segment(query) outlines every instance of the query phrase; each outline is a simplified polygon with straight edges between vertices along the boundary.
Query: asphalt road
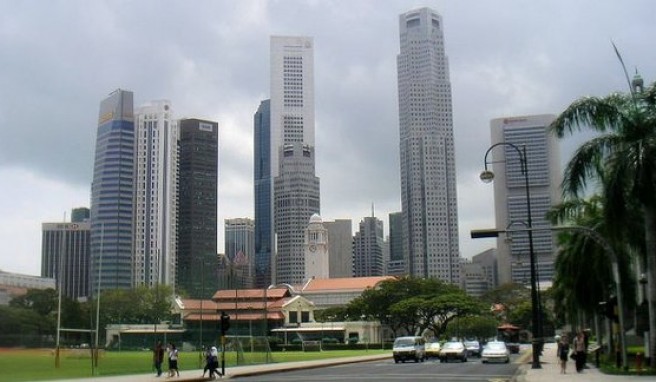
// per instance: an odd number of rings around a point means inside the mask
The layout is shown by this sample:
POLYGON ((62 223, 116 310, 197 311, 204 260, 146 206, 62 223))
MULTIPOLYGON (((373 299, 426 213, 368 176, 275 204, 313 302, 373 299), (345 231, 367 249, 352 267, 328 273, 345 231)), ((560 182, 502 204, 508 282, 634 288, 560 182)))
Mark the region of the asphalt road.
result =
POLYGON ((400 381, 424 381, 505 382, 510 380, 520 365, 513 362, 517 360, 517 356, 513 356, 510 364, 482 364, 478 358, 471 358, 465 363, 457 362, 441 363, 434 358, 423 363, 410 362, 395 364, 392 359, 381 361, 343 365, 338 366, 263 375, 251 377, 238 378, 239 381, 283 381, 288 382, 301 381, 305 382, 320 381, 338 381, 342 382, 355 381, 383 381, 387 382, 400 381))

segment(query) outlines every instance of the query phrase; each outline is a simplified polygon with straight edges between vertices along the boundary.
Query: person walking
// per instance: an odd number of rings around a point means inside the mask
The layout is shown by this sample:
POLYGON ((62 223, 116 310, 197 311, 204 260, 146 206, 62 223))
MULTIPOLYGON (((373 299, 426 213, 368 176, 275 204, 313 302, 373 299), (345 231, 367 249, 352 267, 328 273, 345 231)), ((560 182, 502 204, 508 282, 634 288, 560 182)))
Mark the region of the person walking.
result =
POLYGON ((557 356, 560 361, 560 374, 566 374, 566 366, 570 348, 568 340, 567 335, 563 335, 563 336, 557 339, 557 356))
POLYGON ((162 374, 162 365, 164 357, 164 348, 161 341, 158 341, 153 351, 153 360, 154 366, 157 372, 157 377, 160 377, 162 374))
POLYGON ((576 336, 573 342, 573 346, 575 354, 575 359, 576 369, 578 373, 583 372, 584 367, 586 363, 587 357, 587 352, 585 340, 583 331, 579 331, 576 336))
POLYGON ((175 376, 179 376, 178 365, 178 351, 174 343, 170 342, 169 345, 168 362, 169 360, 169 371, 168 376, 171 377, 175 376))

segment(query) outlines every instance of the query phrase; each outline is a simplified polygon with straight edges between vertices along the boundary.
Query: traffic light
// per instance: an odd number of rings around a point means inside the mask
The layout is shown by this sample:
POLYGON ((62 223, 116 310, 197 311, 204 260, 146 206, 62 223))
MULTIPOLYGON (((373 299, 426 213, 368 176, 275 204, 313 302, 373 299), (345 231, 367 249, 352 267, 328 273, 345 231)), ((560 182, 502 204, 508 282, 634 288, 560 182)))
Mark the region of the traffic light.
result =
POLYGON ((619 320, 617 302, 617 297, 613 297, 606 301, 599 303, 600 313, 613 321, 617 323, 619 320))
POLYGON ((228 331, 230 327, 230 316, 224 312, 222 310, 220 318, 220 324, 221 336, 225 336, 228 331))

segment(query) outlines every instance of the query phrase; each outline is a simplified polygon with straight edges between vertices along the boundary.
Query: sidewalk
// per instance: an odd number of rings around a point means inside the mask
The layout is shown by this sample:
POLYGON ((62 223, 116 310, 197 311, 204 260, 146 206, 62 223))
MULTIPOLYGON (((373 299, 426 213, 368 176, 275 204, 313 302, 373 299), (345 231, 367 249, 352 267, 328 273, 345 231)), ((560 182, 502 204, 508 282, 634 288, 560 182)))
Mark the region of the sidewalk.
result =
POLYGON ((643 382, 652 381, 656 381, 656 376, 631 376, 609 375, 603 374, 590 363, 588 363, 588 367, 581 373, 577 373, 573 360, 568 360, 566 374, 560 374, 560 367, 558 358, 556 354, 557 346, 555 343, 547 343, 544 347, 543 355, 540 357, 542 369, 532 369, 530 351, 526 355, 522 357, 526 362, 520 369, 516 379, 517 382, 549 382, 553 381, 564 382, 574 381, 581 382, 603 382, 626 381, 639 381, 643 382))
MULTIPOLYGON (((224 377, 215 380, 218 381, 238 377, 253 376, 270 373, 294 370, 309 369, 343 364, 373 361, 384 359, 391 359, 391 352, 387 354, 369 355, 353 357, 346 357, 311 361, 289 362, 255 365, 241 366, 226 368, 224 377)), ((196 370, 182 370, 179 377, 166 378, 166 372, 160 377, 156 377, 153 373, 136 375, 112 376, 66 380, 76 382, 94 381, 107 382, 151 382, 155 381, 164 382, 175 382, 210 381, 206 372, 206 377, 202 377, 203 371, 201 368, 196 370)))

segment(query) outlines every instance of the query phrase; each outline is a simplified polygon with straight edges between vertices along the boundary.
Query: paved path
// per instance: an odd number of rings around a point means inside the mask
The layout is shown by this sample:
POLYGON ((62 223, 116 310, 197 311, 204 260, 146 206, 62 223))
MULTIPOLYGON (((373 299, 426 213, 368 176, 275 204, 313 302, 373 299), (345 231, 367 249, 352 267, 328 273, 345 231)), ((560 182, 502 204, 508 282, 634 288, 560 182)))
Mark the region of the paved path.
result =
POLYGON ((529 351, 526 356, 522 357, 527 363, 520 368, 520 372, 517 378, 517 382, 550 382, 554 381, 563 382, 575 381, 580 382, 605 382, 628 381, 626 382, 640 381, 644 382, 651 381, 656 381, 656 376, 630 376, 608 375, 602 373, 591 364, 588 364, 589 368, 580 373, 577 373, 574 363, 570 358, 567 363, 566 374, 560 374, 560 367, 556 353, 558 346, 554 343, 546 343, 541 360, 542 369, 531 369, 531 354, 529 351))

